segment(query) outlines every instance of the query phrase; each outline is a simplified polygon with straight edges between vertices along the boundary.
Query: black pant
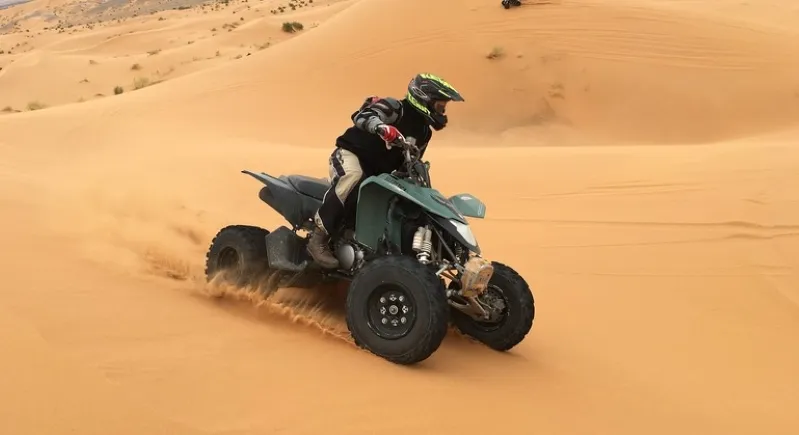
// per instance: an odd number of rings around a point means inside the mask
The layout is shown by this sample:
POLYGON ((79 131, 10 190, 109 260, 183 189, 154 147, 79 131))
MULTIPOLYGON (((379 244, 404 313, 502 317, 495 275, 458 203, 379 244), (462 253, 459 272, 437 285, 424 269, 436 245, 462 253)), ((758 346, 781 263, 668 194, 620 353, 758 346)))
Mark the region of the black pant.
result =
POLYGON ((364 177, 364 173, 359 159, 353 152, 337 147, 330 156, 329 163, 329 175, 331 182, 331 186, 324 196, 322 204, 314 217, 315 224, 328 234, 337 231, 345 210, 345 206, 355 202, 349 197, 354 191, 357 196, 357 189, 364 177))

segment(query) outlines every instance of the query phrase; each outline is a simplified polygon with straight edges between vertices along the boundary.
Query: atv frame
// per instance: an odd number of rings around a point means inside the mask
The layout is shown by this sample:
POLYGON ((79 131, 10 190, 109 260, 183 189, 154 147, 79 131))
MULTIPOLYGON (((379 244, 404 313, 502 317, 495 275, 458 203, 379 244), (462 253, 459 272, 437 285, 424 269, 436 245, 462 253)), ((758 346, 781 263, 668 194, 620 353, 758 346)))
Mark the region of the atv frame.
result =
POLYGON ((235 271, 236 283, 243 284, 267 273, 282 287, 312 287, 319 283, 332 280, 350 280, 347 295, 347 324, 356 344, 390 361, 401 364, 414 364, 427 358, 440 346, 450 320, 464 333, 497 350, 508 350, 522 341, 530 329, 535 315, 534 300, 528 285, 518 273, 503 263, 486 261, 465 217, 484 218, 486 207, 477 197, 467 193, 445 197, 431 186, 429 163, 420 161, 418 148, 401 141, 405 160, 404 171, 367 177, 359 187, 354 217, 348 215, 340 227, 331 234, 331 247, 340 263, 338 270, 325 270, 313 261, 306 249, 314 225, 313 217, 330 185, 327 180, 298 175, 272 176, 263 172, 241 171, 264 183, 258 197, 286 219, 291 227, 281 226, 271 232, 255 226, 234 225, 222 228, 212 242, 207 255, 206 276, 209 281, 221 271, 235 271))

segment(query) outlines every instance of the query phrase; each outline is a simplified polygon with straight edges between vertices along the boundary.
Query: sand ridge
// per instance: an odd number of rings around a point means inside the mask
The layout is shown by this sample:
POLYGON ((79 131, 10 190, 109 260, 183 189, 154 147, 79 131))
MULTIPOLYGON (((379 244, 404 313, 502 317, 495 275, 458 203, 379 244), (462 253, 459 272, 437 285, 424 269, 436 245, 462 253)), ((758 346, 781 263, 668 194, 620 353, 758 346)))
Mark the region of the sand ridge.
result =
POLYGON ((0 340, 8 350, 0 383, 7 416, 0 423, 0 433, 47 433, 364 434, 387 430, 419 433, 670 434, 796 434, 799 297, 799 192, 798 115, 795 7, 774 0, 739 6, 719 1, 526 1, 524 7, 504 11, 497 2, 392 0, 322 2, 272 15, 281 2, 229 1, 182 9, 176 2, 140 2, 94 14, 95 2, 33 1, 0 11, 0 26, 16 19, 15 30, 0 35, 0 106, 13 108, 0 116, 0 234, 5 242, 0 297, 0 340), (202 274, 205 249, 218 228, 235 222, 274 228, 284 222, 256 197, 261 186, 241 169, 324 176, 331 143, 366 94, 400 95, 411 75, 421 69, 439 73, 461 90, 468 101, 450 107, 452 126, 437 134, 429 152, 434 185, 444 193, 471 192, 488 203, 487 219, 472 223, 486 256, 512 265, 531 283, 539 311, 530 336, 509 354, 497 354, 452 332, 434 357, 415 368, 396 367, 355 348, 348 336, 340 305, 342 289, 312 292, 273 288, 266 296, 205 285, 202 274), (24 16, 37 12, 58 14, 54 23, 24 16), (303 22, 303 31, 283 32, 282 22, 303 22), (133 90, 136 77, 148 77, 149 85, 133 90), (81 23, 62 29, 47 29, 58 22, 81 23), (375 17, 392 18, 378 30, 375 17), (31 100, 48 107, 28 111, 31 100), (131 16, 150 7, 165 10, 131 16))
MULTIPOLYGON (((115 95, 119 87, 122 92, 140 89, 176 77, 244 58, 294 36, 300 31, 284 32, 281 24, 293 15, 305 21, 303 29, 311 29, 346 3, 335 1, 317 8, 323 13, 302 13, 310 4, 296 0, 281 3, 299 6, 282 13, 272 13, 278 2, 258 2, 254 8, 246 2, 190 2, 195 6, 184 10, 166 10, 161 12, 134 16, 136 1, 121 11, 131 9, 125 19, 103 21, 80 25, 69 24, 69 14, 57 21, 55 17, 47 25, 33 33, 19 30, 4 36, 0 49, 0 84, 3 90, 3 105, 5 113, 93 100, 115 95)), ((14 19, 18 26, 29 23, 35 18, 26 18, 26 14, 16 13, 14 19)), ((66 14, 61 8, 53 7, 54 11, 66 14)), ((9 8, 7 15, 16 8, 9 8)))

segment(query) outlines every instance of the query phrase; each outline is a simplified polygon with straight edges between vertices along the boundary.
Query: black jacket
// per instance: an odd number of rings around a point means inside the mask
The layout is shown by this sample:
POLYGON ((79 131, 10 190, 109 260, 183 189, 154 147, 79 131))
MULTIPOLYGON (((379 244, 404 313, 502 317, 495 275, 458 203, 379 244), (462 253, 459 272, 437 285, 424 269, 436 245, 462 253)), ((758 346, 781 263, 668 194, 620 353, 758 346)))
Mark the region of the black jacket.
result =
POLYGON ((402 149, 398 147, 387 148, 385 142, 375 131, 376 127, 382 123, 395 126, 411 143, 415 143, 423 156, 432 134, 432 130, 422 115, 414 109, 406 99, 398 100, 390 97, 386 98, 370 97, 364 103, 358 111, 350 115, 354 125, 348 128, 336 141, 336 146, 350 151, 358 156, 365 177, 382 173, 386 173, 403 168, 404 158, 402 149))

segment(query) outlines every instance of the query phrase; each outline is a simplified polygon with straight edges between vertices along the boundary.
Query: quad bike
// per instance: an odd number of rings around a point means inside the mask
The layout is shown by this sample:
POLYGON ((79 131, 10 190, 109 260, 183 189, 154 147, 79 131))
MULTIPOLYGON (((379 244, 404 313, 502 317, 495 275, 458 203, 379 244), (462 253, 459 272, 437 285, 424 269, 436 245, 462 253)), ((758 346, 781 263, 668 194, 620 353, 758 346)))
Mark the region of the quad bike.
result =
POLYGON ((292 228, 281 226, 271 232, 255 226, 233 225, 220 229, 207 252, 206 275, 209 281, 222 271, 240 285, 266 275, 279 287, 311 287, 324 281, 349 281, 346 300, 346 323, 356 345, 397 364, 413 364, 424 360, 437 350, 445 336, 450 320, 462 332, 496 350, 507 351, 522 341, 532 326, 535 313, 533 296, 525 280, 509 266, 485 260, 465 216, 482 219, 485 215, 485 205, 471 194, 459 194, 446 198, 430 186, 429 162, 421 162, 416 147, 401 140, 405 161, 404 170, 368 177, 360 185, 352 219, 346 216, 341 227, 331 235, 331 247, 340 263, 338 270, 325 270, 315 263, 305 249, 314 226, 313 217, 330 185, 326 180, 297 175, 275 177, 262 172, 241 171, 264 183, 258 196, 285 218, 292 228), (301 229, 306 236, 297 235, 301 229))

